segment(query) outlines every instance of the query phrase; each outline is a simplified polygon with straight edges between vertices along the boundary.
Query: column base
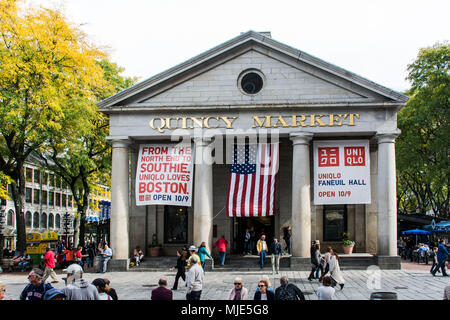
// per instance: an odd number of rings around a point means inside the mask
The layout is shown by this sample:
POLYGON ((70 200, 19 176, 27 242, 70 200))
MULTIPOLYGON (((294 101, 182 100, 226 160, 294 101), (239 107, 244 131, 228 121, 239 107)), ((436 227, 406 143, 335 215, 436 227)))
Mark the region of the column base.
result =
POLYGON ((400 270, 401 268, 401 260, 400 256, 386 256, 378 255, 380 256, 376 256, 376 258, 377 264, 380 269, 395 270, 400 270))
POLYGON ((291 258, 290 256, 290 266, 289 266, 291 270, 302 271, 310 271, 311 269, 311 259, 308 257, 296 257, 292 256, 291 258))
POLYGON ((107 270, 108 272, 115 271, 128 271, 129 269, 130 259, 111 259, 108 263, 107 270))

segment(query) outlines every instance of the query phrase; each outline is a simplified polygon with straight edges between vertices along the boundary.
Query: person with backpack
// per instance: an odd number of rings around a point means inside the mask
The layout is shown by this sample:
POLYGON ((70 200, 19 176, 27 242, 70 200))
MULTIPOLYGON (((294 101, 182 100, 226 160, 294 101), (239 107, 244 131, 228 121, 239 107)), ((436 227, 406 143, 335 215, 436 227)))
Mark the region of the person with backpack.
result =
POLYGON ((30 283, 24 288, 20 296, 20 300, 43 300, 45 294, 48 290, 53 289, 52 285, 43 281, 42 280, 43 276, 43 272, 40 268, 35 268, 28 274, 28 279, 30 283))
POLYGON ((303 292, 294 284, 289 283, 288 279, 285 275, 280 278, 280 287, 278 287, 275 291, 275 300, 305 300, 305 298, 303 292))

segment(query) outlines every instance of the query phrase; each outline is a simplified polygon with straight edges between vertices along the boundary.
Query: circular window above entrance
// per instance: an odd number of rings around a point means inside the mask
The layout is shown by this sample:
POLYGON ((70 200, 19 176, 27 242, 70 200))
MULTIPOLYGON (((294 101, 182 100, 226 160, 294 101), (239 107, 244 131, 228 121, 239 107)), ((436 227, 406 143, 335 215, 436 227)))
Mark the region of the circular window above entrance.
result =
POLYGON ((259 93, 262 89, 264 85, 264 76, 261 72, 257 70, 251 69, 252 70, 247 70, 241 73, 241 74, 238 79, 238 85, 240 90, 244 93, 249 95, 253 95, 259 93))

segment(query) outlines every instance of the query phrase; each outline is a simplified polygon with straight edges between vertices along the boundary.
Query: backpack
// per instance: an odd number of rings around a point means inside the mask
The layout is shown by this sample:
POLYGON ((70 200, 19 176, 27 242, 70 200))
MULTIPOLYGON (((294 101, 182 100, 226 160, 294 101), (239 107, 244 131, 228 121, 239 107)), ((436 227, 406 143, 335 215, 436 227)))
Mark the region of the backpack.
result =
POLYGON ((277 300, 298 300, 296 295, 294 291, 293 290, 289 290, 288 285, 284 285, 279 287, 279 291, 277 296, 277 300))

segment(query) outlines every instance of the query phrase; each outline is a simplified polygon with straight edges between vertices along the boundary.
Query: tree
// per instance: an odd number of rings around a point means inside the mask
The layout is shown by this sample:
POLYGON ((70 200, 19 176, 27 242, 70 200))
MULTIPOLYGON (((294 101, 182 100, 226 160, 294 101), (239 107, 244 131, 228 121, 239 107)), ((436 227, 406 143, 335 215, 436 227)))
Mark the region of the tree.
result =
POLYGON ((438 44, 431 47, 421 49, 416 60, 408 66, 409 74, 407 78, 413 86, 407 93, 410 97, 406 105, 398 114, 398 125, 402 132, 396 143, 398 180, 398 208, 405 213, 418 210, 422 213, 432 210, 437 216, 448 217, 449 211, 450 153, 450 129, 449 125, 450 113, 450 75, 449 71, 450 47, 448 43, 438 44))
POLYGON ((97 109, 95 102, 106 98, 111 95, 123 90, 135 83, 137 79, 124 77, 119 74, 124 70, 106 59, 96 61, 103 71, 103 86, 94 85, 91 89, 96 100, 82 98, 66 101, 74 107, 66 108, 75 111, 66 114, 63 124, 66 129, 64 132, 58 131, 53 132, 52 137, 42 150, 42 158, 47 161, 47 166, 64 180, 70 187, 77 210, 74 231, 75 245, 84 245, 85 226, 84 222, 88 208, 88 202, 92 188, 99 183, 108 184, 111 166, 111 145, 106 139, 109 133, 109 119, 97 109), (79 105, 89 105, 83 114, 78 113, 79 105))
MULTIPOLYGON (((61 11, 42 8, 33 8, 25 11, 19 6, 24 2, 11 0, 0 0, 0 171, 12 179, 12 197, 14 201, 16 214, 17 247, 20 251, 26 248, 24 208, 25 187, 24 164, 30 154, 40 148, 51 136, 54 131, 64 131, 61 121, 66 115, 67 107, 74 106, 66 102, 74 97, 93 97, 91 88, 95 85, 102 86, 102 69, 94 62, 105 56, 102 52, 91 45, 84 34, 78 28, 68 23, 61 11)), ((84 105, 78 105, 79 109, 85 109, 84 105)))

